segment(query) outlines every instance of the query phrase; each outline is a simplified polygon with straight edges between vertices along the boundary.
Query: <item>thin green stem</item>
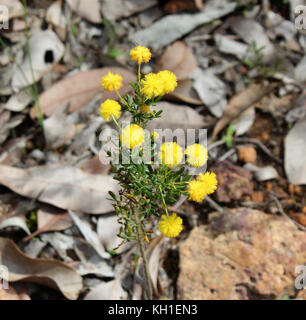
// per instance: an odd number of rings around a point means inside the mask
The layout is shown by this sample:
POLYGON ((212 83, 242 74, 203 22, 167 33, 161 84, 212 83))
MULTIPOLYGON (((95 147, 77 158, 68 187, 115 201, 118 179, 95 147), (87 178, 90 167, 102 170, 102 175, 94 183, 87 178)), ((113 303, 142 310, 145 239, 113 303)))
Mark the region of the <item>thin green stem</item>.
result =
POLYGON ((140 85, 141 73, 141 65, 139 62, 138 67, 138 86, 140 89, 140 85))
POLYGON ((168 216, 169 215, 167 207, 165 201, 162 191, 161 187, 159 184, 159 188, 162 199, 162 202, 167 215, 168 216))
POLYGON ((114 116, 112 114, 112 118, 116 125, 120 131, 121 132, 122 131, 121 128, 118 123, 114 116))
POLYGON ((146 281, 146 285, 147 299, 152 301, 153 297, 152 288, 152 284, 150 275, 148 267, 148 263, 147 258, 145 252, 145 246, 143 240, 143 233, 141 227, 141 223, 139 217, 139 212, 137 208, 133 208, 134 213, 136 222, 136 229, 137 241, 140 251, 142 257, 146 281))
POLYGON ((115 91, 116 92, 118 96, 124 104, 126 103, 122 96, 120 94, 118 90, 116 88, 115 91))
POLYGON ((176 166, 168 172, 167 171, 166 175, 172 172, 181 166, 183 165, 181 164, 179 164, 176 166))

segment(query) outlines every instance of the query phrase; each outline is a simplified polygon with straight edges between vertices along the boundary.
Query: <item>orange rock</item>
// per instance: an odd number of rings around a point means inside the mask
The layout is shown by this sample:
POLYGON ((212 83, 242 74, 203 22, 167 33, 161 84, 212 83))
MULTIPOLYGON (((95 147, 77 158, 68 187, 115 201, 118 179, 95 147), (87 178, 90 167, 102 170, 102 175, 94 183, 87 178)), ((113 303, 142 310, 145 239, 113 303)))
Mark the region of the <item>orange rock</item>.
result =
POLYGON ((302 210, 302 212, 306 214, 306 206, 304 206, 302 210))
POLYGON ((246 147, 239 147, 238 150, 238 154, 239 160, 245 163, 255 163, 256 161, 257 154, 255 148, 248 146, 244 146, 246 147))
MULTIPOLYGON (((296 266, 304 263, 306 258, 306 244, 305 233, 297 229, 289 219, 281 216, 275 216, 256 210, 245 208, 229 209, 226 216, 218 214, 211 214, 209 218, 209 224, 193 228, 186 240, 179 244, 180 259, 178 283, 178 299, 221 300, 241 300, 264 299, 268 296, 275 299, 288 288, 294 288, 294 281, 296 277, 295 270, 296 266), (252 288, 252 290, 245 290, 245 288, 252 288)), ((292 296, 293 292, 288 291, 288 295, 292 296)))

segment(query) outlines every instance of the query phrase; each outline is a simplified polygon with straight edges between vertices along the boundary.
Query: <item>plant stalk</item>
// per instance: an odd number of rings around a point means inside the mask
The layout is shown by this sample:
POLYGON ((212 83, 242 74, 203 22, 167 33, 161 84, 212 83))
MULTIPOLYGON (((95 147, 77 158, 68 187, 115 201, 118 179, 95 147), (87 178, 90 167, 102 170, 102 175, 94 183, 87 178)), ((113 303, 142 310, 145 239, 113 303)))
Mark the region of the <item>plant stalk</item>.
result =
POLYGON ((145 248, 143 238, 143 232, 141 228, 141 223, 139 217, 139 212, 137 208, 134 208, 134 212, 137 226, 136 230, 138 246, 139 246, 143 262, 144 269, 146 281, 146 289, 147 297, 148 301, 153 299, 152 288, 152 284, 150 274, 149 272, 147 258, 145 252, 145 248))

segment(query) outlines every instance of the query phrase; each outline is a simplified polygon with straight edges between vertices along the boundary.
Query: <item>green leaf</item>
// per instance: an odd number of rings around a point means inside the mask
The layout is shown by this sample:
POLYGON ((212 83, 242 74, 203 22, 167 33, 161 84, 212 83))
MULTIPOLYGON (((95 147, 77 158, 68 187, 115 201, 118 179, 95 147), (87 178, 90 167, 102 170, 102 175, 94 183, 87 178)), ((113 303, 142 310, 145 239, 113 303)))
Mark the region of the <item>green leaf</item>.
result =
POLYGON ((112 198, 116 201, 118 201, 116 196, 112 191, 108 191, 108 192, 112 198))
POLYGON ((111 249, 107 251, 110 253, 108 254, 111 254, 113 256, 117 254, 116 251, 117 250, 111 249))
POLYGON ((232 147, 233 141, 233 137, 235 130, 234 126, 233 125, 229 125, 227 129, 226 134, 223 138, 223 139, 225 142, 228 148, 232 147))
POLYGON ((108 51, 108 55, 111 57, 115 58, 121 55, 122 53, 123 52, 119 49, 112 49, 108 51))

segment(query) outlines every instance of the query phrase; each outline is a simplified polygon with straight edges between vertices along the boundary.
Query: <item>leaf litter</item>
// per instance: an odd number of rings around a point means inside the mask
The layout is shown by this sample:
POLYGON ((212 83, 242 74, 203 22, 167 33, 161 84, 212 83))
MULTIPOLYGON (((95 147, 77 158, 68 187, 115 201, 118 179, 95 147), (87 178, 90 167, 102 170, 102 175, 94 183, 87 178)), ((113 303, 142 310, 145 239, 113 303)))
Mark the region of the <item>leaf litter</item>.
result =
MULTIPOLYGON (((112 178, 109 166, 100 164, 100 131, 110 127, 98 115, 100 102, 108 98, 117 99, 114 95, 101 91, 100 78, 108 72, 120 73, 125 81, 120 94, 130 92, 129 81, 135 81, 135 66, 126 54, 135 44, 148 45, 154 56, 143 73, 165 69, 172 70, 179 79, 177 89, 157 105, 164 110, 163 117, 152 122, 151 129, 166 128, 207 128, 209 146, 210 160, 215 167, 220 187, 217 194, 203 206, 193 207, 182 199, 174 208, 187 222, 182 239, 164 240, 154 233, 147 250, 155 297, 160 298, 166 296, 171 299, 183 297, 193 280, 194 272, 184 279, 185 268, 202 264, 195 259, 179 261, 178 256, 186 253, 180 244, 194 233, 200 246, 208 242, 194 231, 201 225, 215 233, 211 221, 214 210, 224 212, 237 207, 263 210, 251 212, 255 218, 263 215, 277 225, 278 214, 293 219, 298 226, 305 224, 305 151, 303 147, 305 108, 303 86, 305 78, 305 37, 294 25, 294 1, 290 1, 291 12, 286 12, 286 5, 270 1, 270 6, 258 5, 237 7, 236 2, 218 1, 169 1, 163 7, 156 1, 117 1, 94 1, 89 5, 84 1, 57 1, 37 12, 38 4, 32 4, 28 14, 31 59, 34 64, 34 80, 38 83, 39 105, 45 118, 43 130, 36 121, 38 105, 28 85, 34 82, 25 37, 26 24, 23 20, 24 11, 20 1, 9 1, 12 28, 2 34, 7 48, 1 51, 0 118, 0 259, 2 264, 14 263, 11 285, 17 289, 6 296, 0 290, 0 299, 23 299, 22 291, 17 285, 24 280, 38 283, 37 294, 41 297, 40 286, 55 288, 59 296, 71 299, 140 299, 144 297, 141 259, 137 262, 137 253, 133 244, 120 246, 115 253, 111 251, 119 245, 117 218, 108 199, 108 190, 118 192, 118 186, 112 178), (243 161, 239 154, 241 147, 248 151, 247 158, 253 162, 243 161), (251 150, 255 150, 256 157, 251 158, 251 150), (26 75, 26 82, 18 64, 26 75), (51 268, 46 272, 46 262, 51 268)), ((203 293, 202 289, 191 285, 193 298, 203 293)), ((247 299, 255 298, 242 290, 240 295, 247 299)), ((229 287, 222 283, 222 293, 226 293, 229 287)), ((265 299, 265 294, 259 290, 257 297, 265 299)), ((217 297, 222 297, 221 290, 216 290, 217 297)), ((278 297, 275 289, 270 296, 278 297)))

